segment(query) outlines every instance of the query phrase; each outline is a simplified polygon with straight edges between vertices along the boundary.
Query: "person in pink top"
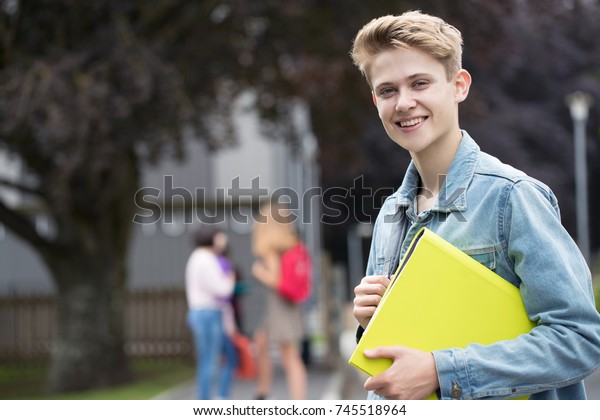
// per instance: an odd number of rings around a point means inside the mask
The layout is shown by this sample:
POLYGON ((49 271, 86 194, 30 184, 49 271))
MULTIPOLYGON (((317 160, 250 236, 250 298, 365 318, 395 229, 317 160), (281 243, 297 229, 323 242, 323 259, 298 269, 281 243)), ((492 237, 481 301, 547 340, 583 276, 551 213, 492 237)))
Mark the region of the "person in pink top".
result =
POLYGON ((212 399, 212 386, 218 370, 220 370, 218 398, 225 399, 229 397, 234 372, 237 365, 237 354, 229 339, 231 325, 226 326, 226 320, 230 318, 227 313, 234 287, 234 278, 223 269, 218 259, 218 255, 222 253, 227 244, 228 238, 226 234, 213 226, 205 225, 194 234, 195 248, 187 261, 185 273, 186 293, 188 305, 188 323, 193 335, 196 354, 198 399, 212 399), (225 354, 225 363, 222 369, 219 369, 221 354, 225 354))

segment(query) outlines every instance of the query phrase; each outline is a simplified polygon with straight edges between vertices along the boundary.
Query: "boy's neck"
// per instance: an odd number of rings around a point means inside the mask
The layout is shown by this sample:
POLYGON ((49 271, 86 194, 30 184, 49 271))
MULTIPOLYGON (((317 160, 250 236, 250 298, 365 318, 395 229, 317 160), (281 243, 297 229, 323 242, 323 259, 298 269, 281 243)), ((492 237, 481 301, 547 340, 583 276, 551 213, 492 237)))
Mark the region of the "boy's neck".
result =
POLYGON ((419 194, 429 197, 438 195, 460 144, 462 138, 462 134, 459 130, 460 135, 451 139, 450 141, 442 143, 438 143, 436 148, 431 148, 418 153, 411 154, 413 160, 419 173, 421 180, 419 194))

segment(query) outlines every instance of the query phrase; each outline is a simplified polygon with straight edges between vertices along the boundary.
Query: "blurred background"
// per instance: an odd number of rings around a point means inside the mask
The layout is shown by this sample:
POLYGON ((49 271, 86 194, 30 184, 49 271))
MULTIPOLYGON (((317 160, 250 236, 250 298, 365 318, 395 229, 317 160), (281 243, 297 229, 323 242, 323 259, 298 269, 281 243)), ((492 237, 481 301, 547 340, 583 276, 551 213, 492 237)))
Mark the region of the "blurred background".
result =
POLYGON ((250 276, 252 219, 261 201, 278 194, 296 211, 299 231, 314 258, 314 293, 304 308, 309 335, 303 344, 305 362, 322 369, 335 369, 344 357, 339 337, 354 327, 348 316, 354 287, 364 271, 372 224, 384 199, 400 185, 410 157, 388 139, 375 112, 367 85, 348 57, 354 35, 371 18, 416 9, 442 17, 462 31, 465 45, 463 65, 474 77, 469 99, 461 105, 461 125, 477 140, 483 150, 547 183, 559 198, 564 226, 585 250, 594 273, 599 273, 597 253, 600 241, 600 127, 600 0, 428 0, 410 1, 306 0, 152 1, 0 0, 0 398, 38 398, 135 383, 152 376, 152 394, 193 376, 193 353, 185 318, 184 267, 192 248, 192 233, 202 223, 220 223, 231 236, 230 256, 242 276, 241 322, 244 333, 251 336, 263 311, 265 290, 250 276), (583 113, 572 112, 574 91, 583 98, 583 113), (576 156, 576 137, 583 146, 576 156))

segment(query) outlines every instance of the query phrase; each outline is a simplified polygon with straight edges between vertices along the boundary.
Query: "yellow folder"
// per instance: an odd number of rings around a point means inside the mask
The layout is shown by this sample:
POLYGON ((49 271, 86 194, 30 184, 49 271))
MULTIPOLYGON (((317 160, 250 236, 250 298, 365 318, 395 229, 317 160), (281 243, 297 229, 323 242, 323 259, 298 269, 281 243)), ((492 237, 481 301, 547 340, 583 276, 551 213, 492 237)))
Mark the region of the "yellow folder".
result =
POLYGON ((363 354, 364 350, 382 346, 401 345, 426 351, 430 351, 458 347, 463 348, 472 343, 489 344, 502 340, 514 338, 529 331, 536 325, 528 318, 519 289, 427 228, 422 228, 412 241, 378 307, 348 363, 373 376, 379 374, 391 366, 392 359, 368 359, 363 354))

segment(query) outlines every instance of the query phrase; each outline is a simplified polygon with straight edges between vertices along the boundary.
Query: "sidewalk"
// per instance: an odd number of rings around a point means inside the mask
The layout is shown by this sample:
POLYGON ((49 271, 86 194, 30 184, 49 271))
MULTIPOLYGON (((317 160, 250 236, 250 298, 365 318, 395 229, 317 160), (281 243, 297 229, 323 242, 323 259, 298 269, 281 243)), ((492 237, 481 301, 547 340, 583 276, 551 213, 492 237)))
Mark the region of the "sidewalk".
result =
MULTIPOLYGON (((359 373, 351 370, 341 369, 337 371, 310 367, 308 371, 308 400, 366 400, 366 393, 362 387, 364 380, 359 373)), ((195 381, 189 381, 158 396, 154 399, 171 400, 193 400, 197 399, 195 381)), ((254 381, 246 381, 236 380, 233 387, 231 400, 251 400, 255 398, 254 381)), ((273 380, 272 393, 269 399, 274 400, 284 400, 289 399, 283 371, 279 366, 275 371, 273 380)), ((588 400, 600 400, 600 368, 585 380, 588 400)))
MULTIPOLYGON (((362 387, 362 382, 356 375, 351 379, 345 369, 339 371, 310 366, 308 370, 307 398, 311 400, 332 400, 365 399, 367 394, 362 387)), ((193 400, 197 399, 195 380, 191 380, 162 394, 158 395, 155 399, 168 400, 193 400)), ((280 366, 275 366, 272 388, 272 392, 268 399, 272 400, 285 400, 289 399, 284 373, 280 366)), ((241 380, 236 379, 233 386, 231 400, 251 400, 255 398, 255 381, 241 380)))
MULTIPOLYGON (((318 361, 308 366, 307 371, 308 376, 307 393, 307 398, 311 400, 366 400, 366 392, 363 387, 366 376, 348 364, 347 361, 355 347, 354 328, 348 328, 342 332, 339 338, 339 344, 340 356, 335 368, 328 368, 321 366, 318 361)), ((269 400, 289 400, 284 372, 279 362, 274 357, 274 373, 269 400)), ((197 399, 195 380, 192 380, 159 395, 154 399, 175 400, 192 400, 197 399)), ((236 379, 233 386, 231 400, 251 400, 255 398, 255 381, 242 380, 236 379)))

